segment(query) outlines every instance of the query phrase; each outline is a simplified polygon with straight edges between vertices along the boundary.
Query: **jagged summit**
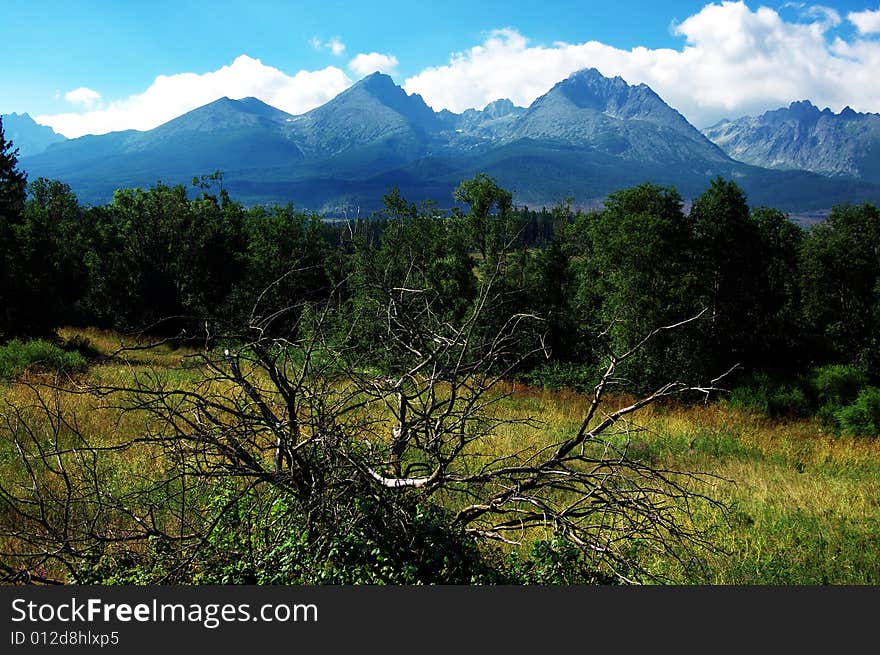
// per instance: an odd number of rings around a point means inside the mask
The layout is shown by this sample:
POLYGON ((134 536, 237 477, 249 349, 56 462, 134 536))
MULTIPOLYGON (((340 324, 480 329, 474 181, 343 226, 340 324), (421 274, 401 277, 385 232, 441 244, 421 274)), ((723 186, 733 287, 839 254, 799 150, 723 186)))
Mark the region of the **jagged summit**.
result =
POLYGON ((787 107, 768 111, 758 116, 746 116, 733 121, 725 121, 705 129, 705 135, 735 159, 761 167, 793 170, 806 170, 830 176, 849 176, 880 184, 880 114, 858 113, 847 105, 838 115, 827 107, 821 110, 809 100, 791 102, 787 107))
POLYGON ((593 148, 615 155, 644 162, 674 162, 703 161, 724 162, 728 158, 679 113, 668 105, 647 85, 630 85, 621 77, 607 78, 593 67, 573 73, 535 101, 511 126, 512 134, 537 139, 551 139, 593 148))
POLYGON ((328 126, 354 136, 359 135, 365 138, 371 138, 380 133, 410 128, 425 132, 440 128, 441 121, 419 94, 408 94, 386 74, 375 72, 360 80, 325 104, 303 115, 305 122, 317 126, 328 126))
POLYGON ((64 136, 56 133, 52 128, 36 123, 28 112, 2 115, 5 138, 12 141, 19 150, 19 155, 22 157, 41 153, 54 144, 63 142, 67 140, 64 136))
POLYGON ((358 80, 349 88, 367 88, 374 92, 383 93, 383 92, 392 93, 396 93, 400 88, 394 81, 392 77, 387 74, 376 71, 358 80))
POLYGON ((504 98, 495 100, 487 104, 482 110, 483 114, 490 118, 498 118, 516 113, 524 109, 516 106, 510 99, 504 98))

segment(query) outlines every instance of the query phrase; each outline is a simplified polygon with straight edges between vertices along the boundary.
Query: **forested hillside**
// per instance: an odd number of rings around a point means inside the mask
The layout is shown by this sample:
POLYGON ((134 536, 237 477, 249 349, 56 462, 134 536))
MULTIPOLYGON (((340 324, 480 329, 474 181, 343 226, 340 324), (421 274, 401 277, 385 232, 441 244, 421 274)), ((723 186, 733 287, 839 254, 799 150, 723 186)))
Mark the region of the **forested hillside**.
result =
POLYGON ((532 359, 520 372, 531 375, 594 363, 609 345, 620 345, 651 329, 705 312, 697 322, 640 355, 632 385, 639 389, 684 372, 707 374, 738 364, 744 370, 802 371, 821 364, 854 364, 873 377, 880 369, 874 349, 878 318, 875 291, 880 265, 874 253, 880 242, 877 208, 873 204, 838 205, 827 221, 805 232, 772 207, 752 207, 736 182, 716 178, 685 213, 681 196, 674 189, 645 184, 614 192, 600 211, 573 211, 567 204, 536 212, 514 206, 511 194, 482 174, 457 187, 458 208, 440 211, 433 203, 411 204, 395 190, 388 191, 382 212, 352 220, 327 222, 287 205, 244 207, 225 192, 221 175, 194 180, 194 189, 163 186, 118 190, 111 204, 82 208, 67 185, 39 177, 25 186, 22 178, 6 176, 4 199, 5 311, 0 332, 5 337, 50 335, 59 325, 88 325, 123 331, 145 329, 164 335, 203 335, 206 322, 212 335, 246 328, 255 311, 274 312, 289 302, 325 300, 335 293, 346 307, 357 307, 367 278, 397 270, 401 276, 418 274, 443 306, 467 308, 486 266, 502 266, 505 305, 544 318, 550 360, 532 359))

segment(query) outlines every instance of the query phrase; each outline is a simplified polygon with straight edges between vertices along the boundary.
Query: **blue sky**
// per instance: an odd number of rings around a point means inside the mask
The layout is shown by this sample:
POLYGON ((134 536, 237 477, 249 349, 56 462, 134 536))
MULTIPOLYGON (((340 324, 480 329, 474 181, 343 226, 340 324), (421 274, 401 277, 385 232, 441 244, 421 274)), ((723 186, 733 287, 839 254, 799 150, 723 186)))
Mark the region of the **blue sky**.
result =
POLYGON ((880 90, 871 89, 880 60, 880 2, 788 3, 627 2, 515 1, 476 0, 431 3, 373 2, 164 1, 140 2, 3 0, 0 81, 0 113, 27 112, 68 135, 132 127, 143 130, 222 95, 254 95, 296 114, 325 101, 373 68, 389 73, 410 92, 419 92, 435 109, 480 106, 502 94, 525 105, 575 69, 593 64, 606 75, 620 74, 631 83, 646 82, 696 124, 768 108, 805 97, 838 110, 846 103, 860 110, 880 111, 880 90))

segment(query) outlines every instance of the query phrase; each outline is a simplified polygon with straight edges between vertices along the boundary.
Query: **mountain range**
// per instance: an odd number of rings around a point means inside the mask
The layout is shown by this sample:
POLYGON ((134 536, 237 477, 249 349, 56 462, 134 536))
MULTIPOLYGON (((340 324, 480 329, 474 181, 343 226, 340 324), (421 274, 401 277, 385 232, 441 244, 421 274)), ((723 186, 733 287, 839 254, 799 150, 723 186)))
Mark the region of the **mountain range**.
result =
MULTIPOLYGON (((790 211, 821 210, 841 201, 880 200, 880 178, 872 175, 870 147, 853 146, 853 165, 841 168, 833 162, 834 146, 827 147, 827 166, 814 166, 808 156, 792 165, 752 155, 761 149, 745 145, 749 130, 732 127, 747 119, 719 124, 702 133, 646 85, 629 85, 620 77, 606 78, 593 68, 572 73, 525 109, 504 98, 460 114, 432 110, 418 94, 408 94, 383 73, 369 75, 325 104, 302 115, 293 116, 253 98, 217 100, 148 131, 131 130, 69 140, 35 131, 42 141, 20 130, 22 144, 7 127, 7 136, 22 148, 21 167, 31 175, 60 179, 69 184, 85 204, 108 202, 117 187, 150 186, 160 179, 168 184, 187 183, 192 177, 222 170, 226 187, 234 197, 247 203, 287 202, 330 215, 377 209, 385 192, 396 186, 409 200, 431 199, 447 205, 456 184, 483 171, 514 192, 515 201, 533 206, 550 205, 571 197, 578 204, 594 204, 614 190, 646 181, 677 188, 685 198, 696 196, 718 175, 735 179, 746 191, 752 204, 766 204, 790 211)), ((772 142, 775 132, 771 126, 752 131, 762 143, 772 142)), ((874 127, 845 133, 852 142, 861 144, 874 127)), ((780 145, 766 151, 781 152, 795 126, 775 137, 780 145)), ((780 116, 781 126, 792 122, 780 116)))
POLYGON ((827 108, 820 110, 808 100, 791 103, 789 107, 766 112, 756 117, 745 117, 732 121, 726 120, 704 130, 704 134, 733 158, 753 165, 776 169, 807 170, 829 176, 857 178, 880 185, 880 114, 859 113, 846 106, 838 115, 827 108))

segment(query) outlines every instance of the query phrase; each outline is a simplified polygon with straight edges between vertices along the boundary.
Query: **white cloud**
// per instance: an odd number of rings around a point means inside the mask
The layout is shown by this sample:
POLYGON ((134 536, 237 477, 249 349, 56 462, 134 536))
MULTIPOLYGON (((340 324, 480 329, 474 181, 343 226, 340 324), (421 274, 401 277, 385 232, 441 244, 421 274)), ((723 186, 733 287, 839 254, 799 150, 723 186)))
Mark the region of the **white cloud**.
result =
POLYGON ((72 104, 81 105, 87 108, 91 108, 98 104, 101 98, 101 94, 96 91, 86 87, 80 87, 66 93, 63 99, 72 104))
POLYGON ((225 96, 235 99, 252 96, 292 114, 299 114, 321 105, 348 87, 353 82, 343 70, 332 66, 316 71, 301 70, 292 76, 245 55, 240 55, 229 65, 205 74, 185 73, 157 77, 144 92, 90 111, 37 116, 35 120, 70 138, 88 134, 98 134, 127 129, 150 129, 191 110, 225 96))
POLYGON ((348 64, 349 69, 361 76, 365 76, 373 73, 377 71, 391 75, 395 74, 398 63, 398 59, 393 55, 380 54, 376 52, 357 54, 348 64))
POLYGON ((404 82, 406 91, 419 94, 436 110, 444 108, 459 112, 470 107, 480 107, 497 98, 507 97, 524 107, 572 72, 587 67, 594 67, 607 76, 619 75, 632 84, 646 83, 697 126, 704 126, 724 117, 735 117, 785 105, 793 100, 809 98, 821 107, 828 106, 837 111, 847 104, 860 111, 880 111, 880 86, 875 83, 880 58, 880 42, 857 38, 848 43, 828 33, 840 22, 840 15, 826 7, 814 6, 801 14, 799 22, 787 22, 774 10, 763 6, 753 11, 743 2, 712 3, 673 27, 674 33, 686 39, 681 49, 636 47, 628 51, 595 41, 534 45, 514 29, 493 30, 482 44, 452 55, 447 65, 428 68, 404 82))
POLYGON ((335 36, 328 41, 324 41, 317 35, 308 40, 310 44, 315 50, 329 49, 334 56, 341 56, 346 49, 345 43, 341 40, 339 36, 335 36))
POLYGON ((880 9, 875 10, 867 10, 859 12, 852 12, 847 15, 847 19, 856 26, 859 33, 864 35, 880 33, 880 9))
POLYGON ((335 37, 325 44, 331 51, 335 56, 341 56, 344 52, 347 46, 337 37, 335 37))
POLYGON ((827 28, 835 27, 841 24, 842 20, 838 11, 832 8, 820 5, 814 5, 807 8, 804 12, 804 16, 808 18, 813 18, 817 19, 819 23, 823 25, 827 28))

